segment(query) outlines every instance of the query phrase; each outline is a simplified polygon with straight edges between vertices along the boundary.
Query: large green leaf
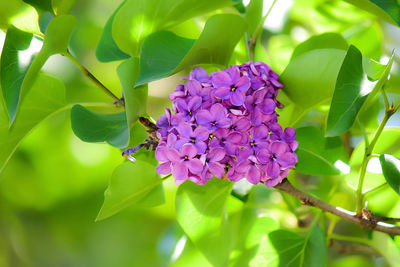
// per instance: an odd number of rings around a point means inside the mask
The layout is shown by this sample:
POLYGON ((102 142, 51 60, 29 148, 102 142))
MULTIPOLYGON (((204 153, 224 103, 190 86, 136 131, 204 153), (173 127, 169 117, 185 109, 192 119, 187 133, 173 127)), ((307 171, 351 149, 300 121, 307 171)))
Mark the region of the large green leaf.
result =
MULTIPOLYGON (((28 4, 20 0, 13 0, 3 9, 8 13, 5 17, 9 17, 8 23, 23 31, 39 35, 42 35, 40 31, 39 23, 38 22, 39 16, 35 8, 28 4), (12 14, 14 8, 17 8, 18 11, 12 14)), ((0 8, 2 8, 1 4, 0 8)), ((0 14, 1 15, 2 10, 0 14)))
POLYGON ((126 1, 123 1, 119 7, 115 10, 111 17, 107 20, 106 24, 103 29, 99 42, 96 49, 96 56, 99 61, 103 62, 107 62, 129 58, 129 55, 121 51, 115 42, 112 36, 112 27, 115 17, 117 13, 126 1))
MULTIPOLYGON (((71 34, 74 27, 76 23, 76 19, 70 15, 65 15, 63 16, 59 16, 53 19, 49 24, 46 30, 46 36, 44 40, 42 48, 35 58, 27 71, 21 86, 20 94, 19 99, 19 104, 23 101, 26 95, 33 85, 38 74, 41 69, 49 57, 54 54, 66 52, 71 34)), ((18 103, 17 110, 17 114, 19 105, 18 103)))
POLYGON ((156 31, 172 27, 192 17, 233 4, 232 0, 204 0, 200 1, 196 0, 148 0, 144 1, 140 0, 128 0, 117 13, 114 20, 112 32, 115 41, 122 51, 135 56, 139 55, 141 43, 146 36, 156 31))
POLYGON ((257 28, 263 21, 262 22, 263 14, 263 0, 251 0, 249 4, 246 8, 246 11, 245 16, 248 26, 248 36, 251 37, 253 36, 257 28))
POLYGON ((326 136, 336 136, 345 132, 351 128, 361 107, 370 92, 365 90, 369 88, 361 88, 367 86, 363 83, 364 71, 363 73, 362 57, 361 52, 355 47, 351 45, 348 50, 338 75, 333 96, 327 121, 326 136))
POLYGON ((326 240, 323 231, 318 227, 314 227, 304 236, 285 230, 277 230, 270 233, 268 238, 261 239, 260 250, 263 251, 262 257, 256 257, 250 264, 250 266, 272 266, 299 267, 326 266, 327 257, 326 240))
POLYGON ((55 13, 57 16, 62 15, 68 14, 74 6, 77 1, 78 0, 51 0, 53 9, 55 13))
POLYGON ((117 69, 118 76, 121 84, 124 97, 125 106, 128 125, 130 128, 137 121, 138 117, 146 115, 146 109, 148 93, 148 88, 147 84, 142 86, 134 87, 138 76, 139 68, 139 63, 137 58, 130 58, 119 65, 117 69))
POLYGON ((126 116, 125 112, 113 114, 105 114, 93 112, 80 105, 75 105, 71 111, 71 126, 76 136, 80 138, 82 141, 89 142, 106 142, 113 146, 120 148, 127 147, 129 140, 129 130, 127 124, 126 116))
POLYGON ((296 152, 298 156, 298 162, 295 170, 306 174, 321 175, 336 175, 341 173, 334 165, 337 160, 343 160, 344 150, 343 145, 339 137, 334 137, 324 138, 323 133, 316 127, 309 126, 309 127, 298 128, 296 139, 299 142, 299 146, 296 152))
POLYGON ((395 157, 391 155, 386 154, 382 154, 379 159, 380 159, 381 166, 382 168, 383 174, 387 182, 393 189, 396 193, 400 195, 400 160, 395 157))
POLYGON ((400 26, 400 4, 395 0, 345 0, 354 5, 371 13, 376 15, 382 19, 398 26, 400 26))
POLYGON ((29 48, 32 38, 32 34, 24 32, 12 26, 7 31, 7 33, 1 57, 1 71, 0 76, 3 95, 10 121, 13 121, 15 117, 18 103, 19 95, 23 79, 28 68, 30 62, 21 62, 20 52, 29 48))
POLYGON ((244 32, 246 27, 244 19, 240 16, 232 14, 220 14, 212 17, 207 21, 201 34, 197 41, 181 37, 169 32, 163 31, 152 34, 144 41, 141 53, 139 78, 137 84, 143 84, 158 79, 162 78, 192 65, 210 63, 215 64, 226 65, 231 57, 234 47, 240 39, 244 32))
POLYGON ((226 215, 226 201, 231 191, 232 183, 228 181, 224 181, 220 179, 215 178, 207 182, 204 186, 200 186, 189 181, 186 182, 179 187, 176 197, 176 205, 177 219, 180 225, 188 236, 206 257, 214 266, 226 266, 230 249, 229 230, 224 218, 226 215))
POLYGON ((103 205, 95 221, 103 220, 117 213, 123 209, 134 204, 146 207, 153 207, 164 203, 164 193, 162 184, 162 180, 156 172, 155 165, 141 159, 137 159, 135 163, 126 162, 118 166, 114 171, 111 178, 109 186, 105 192, 105 197, 103 205))
POLYGON ((345 55, 345 51, 340 49, 327 48, 311 50, 299 55, 292 60, 290 62, 280 77, 280 81, 284 84, 284 90, 291 100, 304 110, 308 110, 321 104, 329 102, 332 96, 336 79, 345 55))
MULTIPOLYGON (((39 75, 31 91, 27 94, 26 101, 21 106, 20 115, 16 119, 12 128, 9 128, 8 120, 6 112, 0 112, 0 173, 5 166, 5 165, 23 138, 39 123, 53 113, 65 106, 65 88, 62 82, 57 79, 43 75, 39 75)), ((5 110, 3 103, 3 101, 0 101, 0 110, 5 110)))

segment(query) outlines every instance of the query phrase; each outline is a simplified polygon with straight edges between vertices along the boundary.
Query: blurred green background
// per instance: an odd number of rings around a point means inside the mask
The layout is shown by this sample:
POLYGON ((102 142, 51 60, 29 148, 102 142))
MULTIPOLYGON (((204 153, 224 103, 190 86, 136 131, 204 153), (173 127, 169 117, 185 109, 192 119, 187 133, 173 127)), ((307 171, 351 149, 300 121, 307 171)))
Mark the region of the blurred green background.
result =
MULTIPOLYGON (((75 137, 71 129, 69 109, 56 114, 43 122, 22 142, 0 177, 0 266, 166 266, 176 259, 174 266, 208 266, 207 262, 183 236, 175 220, 174 195, 176 188, 171 179, 165 183, 166 203, 159 207, 147 209, 129 208, 103 221, 94 222, 103 201, 103 194, 113 170, 124 160, 120 155, 120 150, 105 144, 95 144, 85 143, 75 137)), ((365 56, 378 60, 385 60, 387 54, 395 47, 400 48, 400 29, 379 20, 374 16, 342 1, 303 0, 299 1, 279 0, 266 21, 262 37, 263 49, 256 51, 257 58, 262 58, 279 73, 283 71, 295 46, 312 35, 330 31, 341 33, 349 43, 355 44, 365 56)), ((121 2, 108 0, 83 0, 77 2, 71 13, 78 18, 78 24, 74 31, 71 42, 71 50, 78 60, 109 88, 120 96, 120 84, 115 70, 119 62, 101 63, 95 58, 95 49, 106 21, 121 2)), ((62 56, 53 56, 45 66, 44 71, 62 80, 67 86, 67 102, 109 102, 108 97, 83 76, 73 64, 62 56)), ((152 117, 158 118, 168 104, 166 97, 175 87, 184 72, 151 84, 148 111, 152 117)), ((288 227, 296 225, 296 220, 287 210, 279 209, 283 204, 281 194, 262 187, 259 191, 261 213, 267 213, 288 227)), ((345 257, 331 251, 329 266, 380 266, 383 262, 371 262, 364 252, 345 257)), ((398 216, 400 211, 399 202, 389 190, 384 200, 376 199, 375 205, 391 206, 381 209, 398 216)), ((397 57, 388 92, 399 92, 400 68, 397 57)), ((310 113, 305 121, 319 123, 321 116, 317 113, 310 113)), ((358 228, 344 222, 341 229, 349 233, 357 232, 358 228)), ((181 29, 180 34, 192 38, 196 33, 181 29)), ((399 126, 399 117, 398 113, 390 123, 399 126)), ((204 18, 196 18, 194 22, 200 26, 204 18)), ((233 6, 224 12, 238 12, 233 6)), ((6 34, 0 32, 1 45, 6 34)), ((267 10, 272 1, 264 1, 267 10)), ((362 139, 353 139, 355 145, 362 139)))

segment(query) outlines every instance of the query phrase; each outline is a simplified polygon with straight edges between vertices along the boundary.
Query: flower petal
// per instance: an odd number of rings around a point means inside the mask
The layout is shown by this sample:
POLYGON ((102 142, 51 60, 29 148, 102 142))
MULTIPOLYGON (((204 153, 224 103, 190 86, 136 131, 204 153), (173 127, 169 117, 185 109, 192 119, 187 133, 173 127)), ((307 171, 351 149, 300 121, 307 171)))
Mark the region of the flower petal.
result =
POLYGON ((167 162, 159 164, 156 168, 157 173, 162 175, 166 175, 170 173, 171 173, 171 164, 170 162, 167 162))
POLYGON ((187 138, 185 139, 190 139, 193 135, 193 131, 191 125, 190 125, 187 123, 181 123, 178 127, 177 129, 180 135, 181 136, 187 138))
POLYGON ((201 110, 195 115, 197 123, 204 126, 205 125, 209 123, 212 119, 211 113, 207 110, 201 110))
POLYGON ((209 165, 209 169, 213 175, 219 178, 222 178, 224 176, 225 172, 224 165, 223 165, 219 163, 214 162, 210 162, 209 165))
POLYGON ((208 139, 209 137, 209 131, 204 127, 200 126, 198 127, 194 130, 193 136, 197 139, 196 140, 204 141, 208 139))
POLYGON ((182 162, 176 162, 172 163, 172 174, 176 179, 177 180, 186 180, 188 177, 188 169, 185 163, 181 161, 182 162))
POLYGON ((235 84, 235 88, 238 90, 236 91, 245 92, 250 88, 250 81, 248 77, 244 76, 242 76, 235 84))
POLYGON ((203 169, 203 165, 200 159, 194 158, 188 161, 185 161, 186 165, 191 172, 195 174, 200 174, 203 169))
POLYGON ((244 101, 245 101, 245 97, 244 93, 238 90, 236 91, 232 94, 231 93, 230 99, 231 103, 236 106, 240 106, 243 105, 244 101))
POLYGON ((225 156, 225 150, 222 148, 214 148, 208 153, 207 157, 210 161, 211 162, 216 162, 222 160, 225 156))
POLYGON ((223 71, 222 71, 212 74, 212 83, 215 88, 228 87, 229 89, 232 84, 233 84, 231 78, 229 74, 223 71))
POLYGON ((223 99, 227 99, 231 96, 231 92, 232 93, 230 88, 224 87, 220 87, 222 88, 215 89, 214 93, 215 97, 217 97, 223 99))
POLYGON ((181 156, 183 157, 187 156, 190 159, 196 156, 197 155, 197 151, 196 147, 192 144, 188 143, 190 144, 184 144, 180 150, 181 156))

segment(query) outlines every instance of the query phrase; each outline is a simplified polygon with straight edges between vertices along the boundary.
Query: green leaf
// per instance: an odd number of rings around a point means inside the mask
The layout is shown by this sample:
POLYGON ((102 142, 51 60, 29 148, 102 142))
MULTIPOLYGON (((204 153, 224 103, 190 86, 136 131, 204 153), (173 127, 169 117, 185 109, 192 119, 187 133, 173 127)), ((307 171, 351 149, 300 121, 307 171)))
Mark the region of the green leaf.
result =
POLYGON ((362 56, 360 51, 355 46, 351 45, 348 50, 338 75, 333 96, 327 121, 326 136, 336 136, 345 132, 351 128, 361 107, 368 96, 369 92, 364 92, 366 88, 362 88, 363 84, 363 76, 364 76, 362 64, 362 56))
POLYGON ((250 266, 272 266, 299 267, 326 266, 327 257, 326 240, 323 232, 319 227, 313 226, 305 237, 298 234, 285 230, 280 230, 274 231, 269 234, 269 239, 265 238, 261 241, 260 246, 263 251, 263 257, 256 257, 250 264, 250 266))
POLYGON ((43 50, 46 54, 51 55, 59 53, 63 53, 67 51, 68 46, 71 34, 77 22, 76 18, 71 15, 62 15, 56 17, 51 21, 47 27, 45 35, 46 35, 43 45, 43 50))
POLYGON ((105 197, 103 205, 95 221, 97 221, 105 219, 134 204, 146 207, 151 207, 163 204, 165 202, 164 197, 164 193, 162 184, 162 180, 156 172, 154 165, 143 160, 137 159, 136 163, 126 162, 118 166, 114 171, 111 178, 109 186, 105 192, 105 197))
POLYGON ((200 1, 196 0, 148 0, 144 1, 140 0, 128 0, 116 14, 113 25, 112 34, 115 41, 122 51, 131 55, 138 56, 140 51, 141 44, 145 37, 156 31, 170 28, 190 18, 233 4, 232 0, 204 0, 200 1))
MULTIPOLYGON (((31 88, 34 83, 37 76, 39 72, 44 65, 48 58, 53 54, 66 52, 72 30, 76 23, 76 19, 72 16, 67 15, 54 18, 49 24, 46 30, 46 36, 44 40, 42 48, 35 58, 27 71, 21 86, 20 94, 19 99, 19 103, 22 103, 26 95, 31 88)), ((17 113, 20 105, 18 103, 17 109, 17 113)), ((10 121, 10 125, 11 123, 14 121, 10 121)))
POLYGON ((9 23, 13 25, 17 28, 23 31, 39 35, 42 35, 40 29, 38 21, 39 17, 39 16, 35 8, 19 0, 14 0, 11 2, 16 2, 19 7, 18 12, 9 18, 9 23))
POLYGON ((372 236, 371 245, 380 253, 381 253, 389 265, 393 267, 398 266, 398 265, 400 261, 400 251, 391 237, 387 234, 375 231, 373 231, 372 236))
POLYGON ((76 4, 77 0, 52 0, 52 6, 54 11, 57 16, 68 14, 74 6, 76 4))
POLYGON ((176 210, 178 222, 187 235, 214 266, 226 266, 226 262, 228 258, 230 247, 229 233, 227 233, 229 227, 224 219, 225 213, 226 200, 230 193, 232 188, 232 183, 228 181, 224 181, 220 179, 215 178, 209 181, 203 186, 198 185, 189 181, 186 182, 179 187, 176 197, 176 210))
POLYGON ((8 115, 10 119, 10 122, 14 120, 16 113, 20 91, 23 79, 28 68, 30 62, 26 65, 20 61, 20 52, 29 48, 32 38, 32 34, 24 32, 12 26, 7 31, 7 33, 1 57, 1 69, 0 78, 3 95, 7 110, 8 115))
POLYGON ((375 60, 363 57, 363 69, 371 81, 375 81, 379 79, 386 68, 386 65, 381 64, 375 60))
POLYGON ((296 152, 298 158, 298 162, 296 166, 296 171, 307 174, 318 175, 336 175, 341 173, 333 164, 338 160, 343 160, 344 150, 343 145, 339 137, 324 138, 323 133, 316 127, 309 126, 309 127, 298 128, 296 139, 299 143, 299 146, 296 152))
MULTIPOLYGON (((8 120, 6 112, 0 112, 0 172, 2 171, 11 156, 24 137, 38 124, 43 120, 60 109, 65 106, 65 88, 62 82, 52 77, 43 75, 39 75, 31 90, 28 94, 25 101, 21 106, 20 114, 14 123, 13 127, 9 128, 8 120)), ((4 110, 3 101, 0 101, 0 110, 4 110)))
POLYGON ((251 0, 249 4, 246 8, 246 11, 245 18, 247 22, 248 26, 248 30, 247 30, 249 37, 253 36, 258 26, 262 23, 263 15, 263 0, 251 0))
POLYGON ((387 182, 393 189, 396 193, 400 195, 400 160, 395 157, 391 155, 386 154, 382 154, 379 159, 380 159, 381 166, 382 168, 383 174, 387 182))
POLYGON ((107 62, 125 59, 130 57, 129 55, 121 51, 115 42, 112 36, 112 27, 115 17, 117 13, 126 1, 123 1, 120 6, 116 9, 112 15, 108 20, 105 25, 98 44, 96 50, 96 56, 99 61, 103 62, 107 62))
POLYGON ((135 84, 138 76, 139 68, 139 62, 137 58, 132 58, 125 61, 118 66, 117 71, 118 76, 120 80, 124 97, 126 113, 129 129, 137 121, 138 117, 146 115, 147 100, 148 94, 148 86, 146 85, 135 87, 135 84))
POLYGON ((297 105, 305 110, 309 110, 321 104, 329 102, 332 96, 336 79, 345 55, 345 51, 340 49, 317 49, 309 51, 299 55, 292 60, 290 62, 280 77, 280 81, 285 85, 283 89, 290 99, 297 105))
POLYGON ((378 0, 345 0, 348 2, 375 15, 382 19, 395 25, 400 26, 400 4, 395 0, 384 0, 386 1, 378 0))
POLYGON ((348 45, 345 39, 340 34, 334 33, 324 33, 320 35, 313 36, 296 47, 292 54, 291 59, 292 60, 299 56, 312 50, 319 49, 335 49, 346 50, 348 49, 348 45))
POLYGON ((71 126, 76 136, 86 142, 106 142, 113 146, 120 148, 127 147, 129 140, 129 130, 128 130, 125 112, 113 114, 104 114, 93 112, 80 105, 75 105, 71 111, 71 126))
POLYGON ((212 17, 207 21, 200 36, 196 41, 178 36, 172 33, 164 31, 158 32, 151 35, 144 41, 141 53, 140 66, 140 72, 137 84, 143 84, 172 74, 189 66, 197 64, 215 64, 226 65, 231 57, 234 48, 244 32, 246 27, 244 19, 238 15, 230 14, 220 14, 212 17))

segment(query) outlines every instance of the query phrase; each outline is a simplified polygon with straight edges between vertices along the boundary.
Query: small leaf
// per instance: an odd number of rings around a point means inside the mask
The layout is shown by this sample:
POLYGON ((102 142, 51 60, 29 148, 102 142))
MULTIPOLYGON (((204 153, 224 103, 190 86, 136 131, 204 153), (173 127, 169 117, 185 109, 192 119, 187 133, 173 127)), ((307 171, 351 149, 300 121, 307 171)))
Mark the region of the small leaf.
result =
MULTIPOLYGON (((6 112, 0 112, 0 173, 3 169, 18 145, 25 136, 43 120, 60 109, 65 106, 65 87, 61 81, 52 77, 44 75, 39 75, 31 90, 26 97, 26 101, 21 106, 20 114, 14 123, 13 127, 9 128, 8 120, 6 112)), ((3 110, 3 101, 0 101, 0 110, 3 110)))
POLYGON ((345 0, 348 2, 377 16, 382 19, 395 25, 400 26, 400 4, 395 0, 389 0, 385 1, 379 0, 345 0))
POLYGON ((8 114, 11 122, 15 119, 19 96, 22 82, 30 62, 21 62, 20 52, 28 49, 32 39, 32 34, 24 32, 12 26, 7 31, 7 33, 1 57, 1 70, 0 77, 2 90, 8 114))
POLYGON ((80 105, 75 105, 71 111, 71 125, 75 135, 85 142, 107 142, 111 145, 120 148, 127 147, 129 140, 129 130, 128 130, 125 112, 114 114, 102 114, 93 112, 80 105))
POLYGON ((348 50, 338 75, 333 96, 327 121, 326 136, 336 136, 345 132, 351 128, 361 107, 368 96, 369 92, 364 92, 366 88, 362 88, 363 84, 363 76, 364 76, 362 64, 362 56, 360 51, 355 47, 351 45, 348 50))
POLYGON ((260 249, 264 252, 262 257, 255 258, 250 264, 250 266, 275 266, 298 267, 313 267, 326 266, 327 257, 326 240, 323 232, 319 227, 313 226, 305 237, 295 233, 285 230, 277 230, 270 233, 268 238, 263 239, 260 244, 260 249))
POLYGON ((307 174, 318 175, 336 175, 341 173, 334 165, 336 161, 340 159, 343 160, 344 150, 343 145, 339 137, 324 138, 323 133, 318 128, 309 126, 309 127, 298 128, 296 140, 300 143, 296 153, 298 156, 298 163, 296 166, 296 171, 307 174))
POLYGON ((216 178, 207 182, 203 187, 189 181, 186 182, 179 187, 176 197, 176 209, 178 222, 188 236, 213 265, 221 265, 225 266, 230 250, 229 246, 230 242, 229 238, 228 227, 224 219, 225 213, 226 200, 230 193, 232 188, 232 183, 228 181, 224 181, 216 178))
POLYGON ((147 84, 142 86, 134 87, 138 76, 139 68, 139 63, 137 58, 130 58, 119 65, 117 69, 117 73, 121 84, 124 97, 125 106, 127 119, 129 128, 131 128, 138 119, 139 116, 145 116, 146 114, 148 92, 148 88, 147 84))
POLYGON ((183 1, 169 0, 127 0, 126 2, 117 13, 114 19, 112 33, 114 39, 120 49, 126 53, 135 56, 139 56, 142 41, 150 34, 157 31, 173 27, 193 17, 233 4, 232 0, 204 0, 200 1, 196 0, 187 0, 183 1))
POLYGON ((380 159, 381 166, 382 168, 383 174, 387 182, 393 189, 396 193, 400 195, 400 160, 395 157, 391 155, 386 154, 382 154, 379 159, 380 159))
POLYGON ((245 22, 243 18, 237 15, 229 14, 220 14, 212 17, 208 20, 198 40, 187 39, 165 31, 157 32, 147 37, 143 44, 140 61, 140 72, 137 84, 139 85, 168 76, 178 71, 195 64, 215 64, 226 65, 231 57, 234 48, 245 30, 245 22))
POLYGON ((134 204, 146 207, 153 207, 164 203, 164 193, 162 184, 162 180, 156 172, 154 165, 143 160, 137 159, 136 163, 126 162, 118 166, 114 171, 111 178, 109 186, 105 192, 105 197, 103 205, 95 221, 97 221, 105 219, 134 204))
POLYGON ((112 27, 115 17, 117 13, 124 4, 127 1, 125 0, 120 5, 114 12, 111 17, 107 20, 106 24, 103 29, 99 42, 96 49, 96 56, 99 61, 104 62, 108 62, 125 59, 130 57, 129 55, 121 51, 115 42, 112 36, 112 27))

